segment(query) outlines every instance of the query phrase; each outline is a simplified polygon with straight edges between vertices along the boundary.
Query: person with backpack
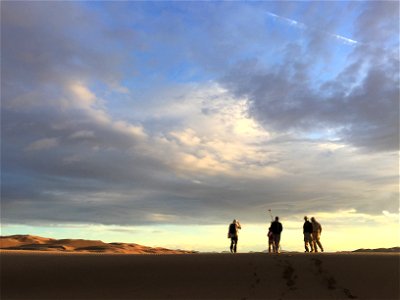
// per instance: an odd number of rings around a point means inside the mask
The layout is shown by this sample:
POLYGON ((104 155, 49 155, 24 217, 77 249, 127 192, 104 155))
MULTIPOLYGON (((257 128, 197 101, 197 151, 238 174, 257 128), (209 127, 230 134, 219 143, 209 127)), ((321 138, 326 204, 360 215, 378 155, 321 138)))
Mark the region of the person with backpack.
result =
POLYGON ((312 234, 313 234, 313 227, 311 222, 309 221, 307 216, 304 216, 305 224, 304 222, 303 229, 304 238, 305 248, 305 252, 309 252, 308 244, 310 244, 311 250, 312 253, 314 250, 312 234))
POLYGON ((271 224, 271 230, 273 234, 273 249, 275 253, 279 253, 280 252, 279 248, 280 242, 281 232, 283 231, 283 227, 281 223, 279 222, 279 218, 280 217, 276 216, 274 221, 271 224))
POLYGON ((314 252, 318 252, 318 248, 319 247, 322 253, 324 251, 323 247, 320 241, 320 237, 322 230, 320 223, 319 224, 313 216, 311 219, 313 229, 313 233, 312 234, 313 240, 314 252), (318 245, 318 247, 316 246, 318 245))
POLYGON ((228 236, 231 240, 230 251, 231 253, 235 253, 237 252, 238 234, 238 230, 241 229, 241 226, 239 222, 235 218, 232 223, 229 225, 228 236))

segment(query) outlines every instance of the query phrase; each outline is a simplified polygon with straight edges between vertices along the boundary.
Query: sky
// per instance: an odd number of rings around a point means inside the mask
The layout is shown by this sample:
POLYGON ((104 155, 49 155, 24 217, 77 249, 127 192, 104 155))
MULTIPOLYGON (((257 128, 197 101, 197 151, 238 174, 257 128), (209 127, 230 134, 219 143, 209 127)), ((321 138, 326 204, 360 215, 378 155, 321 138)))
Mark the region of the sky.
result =
POLYGON ((399 207, 399 7, 398 1, 260 2, 21 2, 2 1, 1 10, 1 235, 30 234, 56 238, 82 238, 204 251, 223 251, 228 249, 227 228, 234 218, 241 221, 238 252, 262 251, 267 248, 267 232, 272 215, 279 216, 284 228, 281 239, 283 250, 303 251, 303 216, 314 216, 323 226, 321 241, 327 251, 399 246, 400 242, 399 207))

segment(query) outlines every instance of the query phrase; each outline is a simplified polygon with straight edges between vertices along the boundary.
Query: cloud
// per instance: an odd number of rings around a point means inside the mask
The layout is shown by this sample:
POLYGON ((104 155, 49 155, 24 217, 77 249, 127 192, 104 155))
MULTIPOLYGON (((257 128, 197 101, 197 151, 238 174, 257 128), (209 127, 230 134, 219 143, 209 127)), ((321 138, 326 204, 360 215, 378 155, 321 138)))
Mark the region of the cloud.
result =
POLYGON ((96 97, 84 84, 80 83, 74 83, 69 86, 69 90, 73 93, 74 98, 72 99, 76 99, 78 100, 74 102, 75 105, 80 106, 83 108, 90 108, 96 101, 96 97))
POLYGON ((45 138, 36 141, 27 146, 26 149, 28 151, 36 151, 48 149, 56 147, 58 145, 58 141, 57 138, 45 138))
MULTIPOLYGON (((270 208, 284 216, 317 208, 333 210, 339 207, 371 212, 382 209, 383 202, 376 199, 384 199, 386 210, 393 211, 393 199, 387 197, 390 190, 396 198, 394 188, 390 186, 393 179, 389 178, 377 185, 374 192, 370 191, 372 182, 391 173, 394 179, 396 172, 391 159, 364 156, 354 162, 351 148, 327 141, 322 146, 320 141, 306 141, 287 139, 278 132, 265 132, 247 113, 245 102, 230 97, 226 90, 214 84, 190 89, 179 99, 184 103, 190 100, 192 114, 178 114, 173 110, 168 110, 169 101, 165 101, 165 108, 157 107, 167 119, 172 116, 181 129, 167 127, 155 133, 148 132, 144 138, 139 132, 132 133, 128 130, 132 125, 123 123, 121 128, 113 124, 118 123, 104 112, 107 122, 101 122, 90 114, 86 107, 80 116, 73 105, 69 110, 62 110, 67 117, 75 116, 72 123, 81 122, 80 129, 68 123, 62 118, 57 118, 59 123, 49 122, 42 132, 63 134, 58 138, 61 151, 27 156, 17 151, 10 152, 11 145, 6 135, 7 149, 3 154, 5 174, 2 193, 4 220, 11 223, 52 222, 80 222, 128 225, 163 223, 182 224, 205 223, 217 223, 239 213, 244 221, 263 221, 265 217, 264 211, 270 208), (365 202, 372 197, 377 202, 366 207, 365 202), (20 188, 20 182, 24 182, 24 189, 20 188), (91 129, 82 130, 82 125, 91 129), (323 190, 315 187, 324 186, 323 190)), ((61 116, 56 109, 48 114, 61 116)), ((171 95, 170 102, 176 98, 171 95)))
POLYGON ((11 86, 3 92, 6 101, 18 94, 25 93, 31 89, 35 89, 39 84, 48 91, 53 91, 54 84, 64 84, 65 80, 72 78, 76 81, 90 81, 100 80, 110 87, 121 88, 119 83, 123 73, 121 66, 131 66, 131 61, 125 56, 127 52, 110 51, 123 45, 128 52, 133 46, 126 44, 124 40, 119 40, 114 36, 109 34, 101 22, 101 18, 93 11, 89 12, 84 5, 69 3, 16 3, 9 2, 3 4, 2 15, 2 34, 3 48, 2 55, 4 75, 1 83, 5 87, 11 86), (98 42, 102 47, 95 46, 98 42))
MULTIPOLYGON (((97 11, 81 3, 8 3, 2 9, 2 74, 2 221, 8 223, 42 224, 47 223, 74 223, 130 225, 159 224, 219 224, 236 216, 247 222, 264 222, 267 209, 271 208, 282 216, 291 216, 313 210, 324 212, 351 209, 368 214, 398 211, 397 167, 398 113, 398 70, 391 42, 385 42, 386 51, 379 51, 358 34, 353 36, 360 44, 350 47, 342 43, 332 43, 332 37, 324 33, 333 32, 345 36, 338 30, 341 18, 331 17, 321 23, 322 32, 307 30, 300 34, 269 23, 265 15, 266 8, 315 28, 313 4, 303 17, 295 4, 284 11, 271 9, 268 4, 209 3, 201 9, 182 3, 158 7, 163 13, 149 16, 144 3, 100 4, 97 11)), ((373 28, 390 28, 379 24, 386 13, 385 8, 373 28)), ((368 14, 357 22, 358 29, 372 16, 368 14)))
POLYGON ((85 130, 81 130, 76 132, 75 132, 70 135, 69 138, 74 139, 90 139, 95 137, 93 131, 85 130))
MULTIPOLYGON (((348 54, 347 60, 332 78, 319 78, 323 72, 331 67, 327 61, 320 62, 309 55, 316 50, 313 43, 304 44, 296 41, 286 45, 284 50, 285 54, 278 63, 266 66, 259 58, 243 60, 230 69, 220 83, 240 99, 245 98, 249 101, 251 114, 268 129, 306 135, 317 129, 335 132, 335 138, 345 143, 367 151, 394 151, 399 149, 399 69, 398 57, 392 55, 398 47, 398 28, 393 23, 396 13, 390 10, 391 5, 382 4, 374 18, 372 30, 386 30, 387 43, 385 48, 384 43, 376 43, 374 38, 367 42, 363 38, 363 44, 356 44, 348 54), (388 23, 394 26, 389 28, 388 23)), ((371 9, 368 5, 357 21, 356 27, 360 27, 371 19, 371 9)), ((311 39, 325 39, 319 35, 328 33, 321 30, 317 32, 310 32, 311 39)), ((317 57, 322 57, 333 50, 323 47, 318 50, 317 57)), ((292 25, 298 27, 301 23, 283 18, 292 25)), ((274 18, 279 16, 270 13, 274 18)), ((330 35, 336 37, 335 33, 330 35)))
POLYGON ((398 25, 399 3, 394 1, 387 1, 383 2, 371 2, 366 5, 360 14, 359 14, 355 24, 357 37, 358 35, 362 41, 366 43, 373 43, 383 48, 385 48, 390 45, 395 46, 397 45, 392 43, 398 43, 398 35, 395 34, 399 31, 398 25))

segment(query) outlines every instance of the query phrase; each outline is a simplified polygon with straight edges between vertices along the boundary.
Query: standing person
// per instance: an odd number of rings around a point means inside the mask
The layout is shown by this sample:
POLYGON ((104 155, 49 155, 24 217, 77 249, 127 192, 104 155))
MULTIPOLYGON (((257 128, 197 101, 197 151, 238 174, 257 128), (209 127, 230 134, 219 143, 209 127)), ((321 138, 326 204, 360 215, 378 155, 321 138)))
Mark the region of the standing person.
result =
POLYGON ((303 230, 305 247, 305 252, 309 252, 308 244, 310 244, 311 250, 312 253, 314 251, 312 234, 313 232, 313 226, 311 222, 309 221, 307 216, 304 216, 304 220, 305 222, 303 226, 303 230))
POLYGON ((238 234, 238 230, 241 229, 241 226, 239 222, 235 218, 232 223, 229 225, 228 236, 231 240, 230 251, 231 253, 235 253, 237 252, 238 234))
POLYGON ((312 237, 313 235, 313 240, 314 252, 318 252, 317 244, 318 246, 323 253, 324 251, 323 247, 320 241, 320 237, 322 230, 320 223, 319 224, 313 216, 311 219, 313 230, 312 237))
POLYGON ((269 227, 269 230, 267 235, 268 237, 268 251, 270 254, 273 250, 274 239, 273 238, 273 234, 271 230, 271 227, 269 227))
POLYGON ((283 229, 283 227, 281 223, 279 222, 279 218, 280 217, 276 216, 274 221, 271 224, 271 230, 273 234, 273 241, 274 241, 273 245, 273 249, 275 253, 279 253, 280 236, 283 229))

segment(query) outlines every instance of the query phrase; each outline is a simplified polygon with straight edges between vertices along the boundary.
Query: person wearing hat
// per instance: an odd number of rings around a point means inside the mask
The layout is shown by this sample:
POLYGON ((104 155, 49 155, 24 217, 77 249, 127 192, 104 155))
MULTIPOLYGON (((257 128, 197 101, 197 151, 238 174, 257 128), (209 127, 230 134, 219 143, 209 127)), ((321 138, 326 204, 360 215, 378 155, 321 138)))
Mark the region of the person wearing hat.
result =
POLYGON ((228 236, 231 240, 230 251, 231 253, 235 253, 237 252, 238 234, 238 230, 241 229, 241 226, 239 222, 235 218, 232 223, 229 225, 228 236))

